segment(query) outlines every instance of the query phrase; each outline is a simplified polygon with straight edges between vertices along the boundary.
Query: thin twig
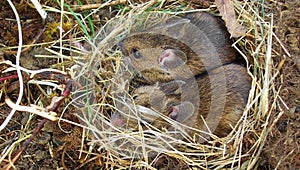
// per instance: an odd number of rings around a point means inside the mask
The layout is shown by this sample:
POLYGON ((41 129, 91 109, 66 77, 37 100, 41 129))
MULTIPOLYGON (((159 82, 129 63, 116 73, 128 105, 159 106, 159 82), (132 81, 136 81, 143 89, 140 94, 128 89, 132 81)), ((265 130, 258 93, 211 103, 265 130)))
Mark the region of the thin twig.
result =
POLYGON ((38 12, 41 16, 44 21, 47 17, 47 14, 45 10, 43 10, 41 4, 36 0, 31 0, 38 12))
MULTIPOLYGON (((18 49, 16 57, 16 68, 19 80, 19 94, 16 103, 16 105, 19 105, 23 96, 23 91, 24 89, 23 84, 23 80, 21 71, 20 66, 20 58, 22 47, 22 29, 20 19, 17 11, 14 5, 11 1, 12 0, 7 0, 11 7, 13 11, 16 18, 17 23, 18 27, 18 32, 19 38, 18 49)), ((0 132, 6 127, 8 123, 11 119, 13 116, 16 110, 14 109, 13 108, 7 117, 1 125, 0 128, 0 132)))
POLYGON ((94 4, 82 5, 76 5, 72 6, 72 8, 75 12, 80 11, 88 10, 93 9, 102 8, 108 6, 113 6, 126 3, 128 1, 126 0, 119 0, 115 1, 109 1, 105 3, 94 4))
POLYGON ((15 75, 5 76, 7 77, 2 77, 1 76, 0 81, 10 80, 13 79, 18 78, 18 75, 16 74, 15 75))

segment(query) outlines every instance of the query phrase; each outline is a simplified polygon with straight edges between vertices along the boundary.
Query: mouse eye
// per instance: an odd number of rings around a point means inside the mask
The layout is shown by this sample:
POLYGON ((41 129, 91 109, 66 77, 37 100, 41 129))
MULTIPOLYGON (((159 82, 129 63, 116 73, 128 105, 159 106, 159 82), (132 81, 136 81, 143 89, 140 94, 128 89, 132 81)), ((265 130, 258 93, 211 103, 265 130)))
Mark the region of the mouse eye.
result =
POLYGON ((134 95, 132 96, 133 100, 137 100, 138 99, 138 95, 134 95))
POLYGON ((139 59, 142 58, 142 55, 138 49, 134 48, 131 50, 131 53, 135 59, 139 59))

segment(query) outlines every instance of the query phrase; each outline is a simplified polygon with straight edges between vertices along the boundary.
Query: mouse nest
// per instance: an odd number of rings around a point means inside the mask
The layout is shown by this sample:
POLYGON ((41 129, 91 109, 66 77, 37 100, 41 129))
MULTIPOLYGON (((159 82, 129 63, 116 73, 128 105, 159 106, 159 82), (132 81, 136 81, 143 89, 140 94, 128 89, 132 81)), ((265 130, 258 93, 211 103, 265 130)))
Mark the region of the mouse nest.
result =
MULTIPOLYGON (((69 56, 61 56, 56 51, 46 50, 60 57, 71 58, 73 65, 67 69, 75 84, 70 95, 71 100, 62 112, 71 112, 76 115, 78 120, 68 122, 83 129, 82 145, 88 145, 84 160, 88 160, 89 155, 101 155, 101 164, 107 168, 134 169, 148 168, 185 169, 191 168, 202 169, 222 169, 226 168, 241 169, 250 169, 257 168, 264 144, 271 129, 283 113, 281 107, 284 102, 280 99, 279 92, 280 88, 276 83, 280 78, 280 72, 285 60, 284 56, 289 54, 273 32, 272 17, 267 15, 263 18, 256 12, 256 8, 260 5, 258 1, 248 2, 234 1, 238 20, 246 29, 245 34, 235 40, 233 46, 244 59, 249 74, 252 78, 252 82, 247 105, 239 122, 228 136, 221 138, 210 134, 210 138, 200 143, 192 136, 182 133, 178 136, 173 129, 157 129, 143 119, 143 115, 139 111, 143 110, 151 114, 160 114, 148 108, 142 108, 134 104, 134 97, 129 94, 136 88, 149 83, 126 64, 126 60, 118 47, 118 42, 128 35, 143 32, 158 32, 162 34, 172 35, 172 28, 177 24, 182 25, 186 24, 186 20, 180 18, 181 13, 195 12, 195 9, 186 9, 182 7, 179 11, 171 4, 155 12, 156 6, 149 10, 148 3, 140 4, 139 9, 135 8, 130 11, 122 10, 113 18, 105 22, 93 39, 84 38, 84 48, 72 47, 68 48, 56 47, 65 50, 69 50, 69 56), (116 126, 119 122, 111 123, 111 117, 116 116, 116 112, 125 117, 126 123, 122 126, 116 126), (272 47, 274 41, 283 52, 275 51, 272 47)), ((181 129, 180 125, 174 123, 174 129, 181 129)), ((210 12, 216 14, 215 6, 213 5, 210 12)))
MULTIPOLYGON (((146 167, 150 166, 159 167, 162 162, 172 162, 173 166, 221 169, 225 167, 249 169, 254 166, 258 159, 267 136, 269 127, 274 126, 274 122, 270 123, 270 114, 277 110, 278 90, 273 85, 274 80, 278 78, 284 59, 273 61, 273 56, 278 54, 271 49, 272 37, 277 41, 273 34, 270 22, 265 22, 252 8, 250 4, 245 5, 248 10, 243 10, 240 4, 235 7, 239 14, 239 20, 247 29, 247 34, 237 39, 233 45, 246 61, 249 74, 252 78, 252 86, 249 95, 248 103, 238 124, 226 138, 219 138, 213 135, 203 143, 192 141, 193 137, 185 136, 181 138, 175 137, 172 130, 158 130, 145 122, 137 111, 130 93, 134 88, 147 83, 132 70, 124 64, 123 57, 116 44, 131 33, 148 31, 155 27, 164 32, 167 25, 174 26, 175 17, 170 15, 157 12, 132 13, 128 15, 119 16, 107 22, 90 44, 92 51, 88 56, 88 62, 85 67, 81 69, 80 75, 88 75, 91 92, 88 105, 84 102, 80 104, 81 112, 81 123, 88 129, 90 140, 99 151, 107 153, 106 163, 118 167, 146 167), (120 127, 112 125, 110 119, 116 111, 121 112, 122 116, 127 117, 127 125, 120 127), (133 122, 137 124, 133 130, 128 124, 133 122), (127 107, 127 112, 119 111, 120 107, 127 107), (142 126, 151 127, 146 130, 142 126)), ((87 101, 84 96, 81 101, 87 101)), ((182 24, 184 20, 177 21, 182 24)))

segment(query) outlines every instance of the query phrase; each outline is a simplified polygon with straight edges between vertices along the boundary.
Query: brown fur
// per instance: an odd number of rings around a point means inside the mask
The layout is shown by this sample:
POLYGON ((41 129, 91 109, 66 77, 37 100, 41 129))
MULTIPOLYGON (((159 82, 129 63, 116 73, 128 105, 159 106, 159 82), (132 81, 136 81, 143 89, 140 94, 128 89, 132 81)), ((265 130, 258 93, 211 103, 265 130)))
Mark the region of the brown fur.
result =
POLYGON ((233 62, 236 59, 237 55, 236 51, 231 46, 231 42, 229 38, 229 35, 224 25, 220 19, 207 13, 195 13, 184 16, 183 18, 189 19, 191 23, 195 25, 200 30, 201 36, 206 38, 194 40, 190 40, 193 45, 189 46, 178 40, 165 35, 161 35, 157 34, 144 32, 142 33, 131 35, 121 41, 119 44, 124 55, 129 57, 134 68, 140 72, 142 76, 152 83, 157 81, 166 82, 176 79, 187 79, 205 72, 207 70, 215 68, 219 66, 233 62), (168 69, 160 68, 157 58, 164 50, 169 48, 172 48, 180 50, 186 54, 187 58, 186 65, 181 66, 168 69), (134 58, 131 53, 133 49, 138 49, 142 56, 142 58, 138 59, 134 58), (217 60, 213 59, 208 53, 215 50, 217 53, 217 60), (212 44, 214 49, 207 49, 206 45, 208 41, 212 44), (199 49, 201 53, 198 56, 193 49, 199 49), (206 64, 203 64, 205 60, 206 64))
MULTIPOLYGON (((175 106, 187 101, 192 103, 195 107, 200 109, 195 109, 195 114, 189 118, 189 119, 182 123, 200 130, 207 130, 204 125, 201 116, 205 119, 207 124, 213 129, 214 123, 218 124, 216 128, 213 132, 216 136, 223 137, 233 130, 232 129, 240 118, 246 105, 250 87, 251 79, 247 73, 246 68, 235 64, 231 64, 214 69, 207 75, 196 78, 196 83, 191 80, 189 80, 184 84, 181 87, 174 81, 157 85, 139 87, 133 92, 135 97, 135 103, 144 106, 149 107, 165 115, 168 115, 168 111, 170 107, 175 106), (208 114, 212 115, 212 119, 207 118, 208 114), (199 93, 198 93, 192 89, 198 89, 199 93), (225 104, 223 109, 221 101, 225 104), (184 89, 188 89, 184 93, 184 89), (198 97, 200 95, 200 103, 198 97), (214 97, 213 94, 217 94, 214 97)), ((159 128, 171 126, 161 118, 156 120, 153 120, 152 125, 159 128)), ((183 112, 179 112, 179 114, 188 114, 183 112)), ((194 130, 191 134, 196 134, 194 130)))
MULTIPOLYGON (((122 40, 119 44, 123 54, 129 57, 132 65, 144 78, 153 83, 160 82, 160 84, 145 86, 135 89, 133 93, 136 104, 150 108, 169 117, 173 112, 172 108, 176 106, 179 116, 186 115, 187 119, 182 119, 184 124, 197 129, 207 131, 202 119, 204 119, 214 134, 221 137, 226 136, 232 129, 240 118, 246 105, 250 86, 251 79, 247 74, 246 68, 233 64, 229 64, 236 60, 237 56, 236 51, 232 48, 228 33, 222 21, 217 18, 207 13, 192 13, 183 17, 187 19, 200 30, 200 37, 205 37, 202 39, 191 39, 188 45, 179 40, 166 35, 157 34, 144 31, 138 34, 133 34, 122 40), (183 52, 187 59, 185 65, 164 68, 160 66, 158 59, 166 49, 174 49, 183 52), (216 51, 217 59, 213 58, 211 51, 216 51), (207 49, 207 42, 213 45, 212 49, 207 49), (140 54, 138 58, 134 57, 136 50, 140 54), (198 51, 198 54, 194 51, 198 51)), ((163 119, 151 116, 146 118, 155 127, 161 129, 164 127, 168 128, 171 125, 163 119)), ((137 127, 135 121, 128 120, 131 127, 137 127)), ((193 130, 189 134, 201 134, 193 130)))

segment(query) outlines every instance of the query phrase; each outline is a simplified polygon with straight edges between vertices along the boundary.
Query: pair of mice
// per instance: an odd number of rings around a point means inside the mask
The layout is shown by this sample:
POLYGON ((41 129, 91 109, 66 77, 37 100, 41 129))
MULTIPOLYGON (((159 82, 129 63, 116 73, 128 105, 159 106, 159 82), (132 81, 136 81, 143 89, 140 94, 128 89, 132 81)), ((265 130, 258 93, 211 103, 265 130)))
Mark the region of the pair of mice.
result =
MULTIPOLYGON (((230 133, 240 118, 247 103, 248 94, 250 90, 251 79, 245 67, 234 63, 238 57, 237 53, 231 46, 229 35, 222 21, 208 13, 201 12, 184 15, 182 18, 183 23, 190 25, 177 25, 178 29, 173 27, 167 28, 177 36, 174 37, 170 34, 164 34, 158 30, 152 31, 145 31, 130 35, 122 40, 119 44, 122 53, 129 58, 130 64, 142 77, 153 85, 143 86, 133 90, 132 95, 136 105, 143 106, 152 109, 157 112, 170 119, 181 123, 192 128, 187 132, 192 135, 201 135, 201 131, 214 134, 222 138, 230 133)), ((159 129, 168 128, 172 127, 172 123, 158 115, 145 118, 150 124, 159 129)), ((110 120, 113 122, 118 122, 121 118, 115 116, 110 120)), ((134 123, 129 121, 132 127, 136 126, 134 123)))

